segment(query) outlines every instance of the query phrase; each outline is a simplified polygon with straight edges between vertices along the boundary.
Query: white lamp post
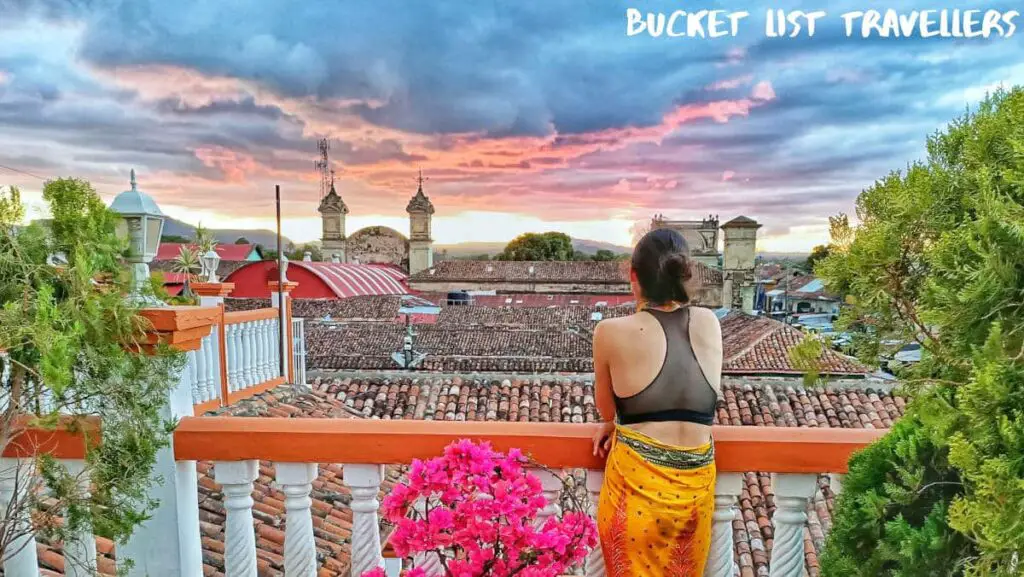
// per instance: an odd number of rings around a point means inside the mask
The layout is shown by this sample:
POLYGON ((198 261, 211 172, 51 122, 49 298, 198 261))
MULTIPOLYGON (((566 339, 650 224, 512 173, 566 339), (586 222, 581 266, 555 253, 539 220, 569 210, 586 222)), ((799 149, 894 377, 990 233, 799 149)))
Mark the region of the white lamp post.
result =
POLYGON ((118 235, 128 240, 129 247, 127 259, 131 266, 131 291, 128 298, 142 306, 157 307, 167 305, 150 293, 148 286, 150 279, 149 263, 156 256, 160 242, 164 221, 164 215, 152 198, 137 189, 134 168, 131 172, 131 189, 118 195, 109 208, 123 218, 117 225, 118 235))
POLYGON ((201 258, 201 262, 203 269, 203 274, 206 278, 206 282, 213 283, 219 282, 217 275, 218 266, 221 259, 215 250, 209 249, 201 258))

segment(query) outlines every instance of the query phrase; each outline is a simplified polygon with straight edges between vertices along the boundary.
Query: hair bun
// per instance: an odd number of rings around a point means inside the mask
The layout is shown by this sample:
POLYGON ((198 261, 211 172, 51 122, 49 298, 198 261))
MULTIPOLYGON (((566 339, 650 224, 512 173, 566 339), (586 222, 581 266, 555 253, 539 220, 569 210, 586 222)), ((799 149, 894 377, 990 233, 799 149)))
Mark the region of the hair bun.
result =
POLYGON ((692 275, 692 270, 689 265, 690 259, 687 258, 685 254, 676 252, 666 255, 662 260, 660 270, 662 278, 685 282, 691 279, 692 275))

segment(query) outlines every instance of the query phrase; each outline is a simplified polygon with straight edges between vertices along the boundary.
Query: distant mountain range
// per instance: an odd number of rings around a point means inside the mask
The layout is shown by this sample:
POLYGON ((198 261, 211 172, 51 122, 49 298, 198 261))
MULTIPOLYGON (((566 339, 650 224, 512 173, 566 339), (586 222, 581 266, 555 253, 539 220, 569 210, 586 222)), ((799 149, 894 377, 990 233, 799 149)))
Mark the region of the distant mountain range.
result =
MULTIPOLYGON (((273 250, 276 246, 277 240, 276 232, 264 229, 209 229, 219 244, 232 244, 239 238, 245 238, 252 244, 258 244, 273 250)), ((193 239, 196 227, 166 216, 163 231, 163 236, 179 236, 193 239)), ((286 247, 293 242, 286 237, 282 236, 282 242, 286 247)))

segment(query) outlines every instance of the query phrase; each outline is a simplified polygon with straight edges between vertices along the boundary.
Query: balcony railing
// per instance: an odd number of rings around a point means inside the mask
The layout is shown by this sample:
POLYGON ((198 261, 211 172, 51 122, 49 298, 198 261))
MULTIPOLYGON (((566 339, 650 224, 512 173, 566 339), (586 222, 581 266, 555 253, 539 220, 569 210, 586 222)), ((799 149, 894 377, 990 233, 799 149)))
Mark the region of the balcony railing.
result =
POLYGON ((288 306, 285 326, 291 328, 285 340, 291 350, 282 356, 280 348, 280 313, 277 307, 235 312, 220 312, 219 322, 213 326, 210 334, 203 338, 200 350, 188 351, 185 377, 191 389, 196 414, 236 402, 287 382, 305 382, 305 352, 303 326, 300 319, 291 319, 288 306), (300 381, 291 380, 296 369, 301 370, 300 381), (287 360, 283 371, 281 366, 282 359, 287 360))
MULTIPOLYGON (((350 547, 352 577, 384 564, 378 514, 378 496, 384 476, 384 466, 437 457, 448 443, 463 438, 489 441, 499 452, 518 447, 547 469, 588 469, 587 490, 594 504, 601 488, 603 462, 592 455, 591 441, 595 425, 532 423, 395 421, 352 419, 203 417, 185 417, 174 432, 173 447, 177 484, 166 498, 177 501, 174 515, 156 517, 147 523, 145 540, 159 542, 156 549, 180 562, 181 574, 202 575, 203 565, 196 469, 196 461, 213 461, 213 480, 222 487, 225 508, 224 551, 225 574, 234 577, 257 576, 257 540, 253 512, 253 485, 260 473, 260 461, 271 461, 285 505, 284 561, 285 575, 313 577, 318 572, 310 493, 322 463, 343 463, 343 481, 351 491, 352 536, 350 547)), ((705 576, 730 577, 734 574, 733 522, 745 471, 772 471, 776 509, 772 520, 774 539, 770 561, 770 577, 796 577, 804 574, 804 533, 808 500, 814 495, 819 473, 845 473, 849 456, 886 432, 881 430, 750 427, 715 427, 717 480, 711 549, 705 576)), ((3 468, 24 467, 30 454, 46 452, 76 467, 84 455, 80 436, 44 432, 22 443, 13 443, 4 456, 3 468)), ((3 565, 7 577, 38 577, 38 561, 32 535, 27 535, 3 565)), ((94 575, 96 554, 94 538, 85 532, 68 545, 87 563, 67 574, 94 575)), ((545 470, 537 470, 551 507, 545 509, 544 515, 556 514, 562 483, 545 470)), ((584 572, 588 576, 606 575, 599 548, 591 554, 584 572)), ((16 488, 5 478, 0 484, 0 498, 9 502, 16 488)))

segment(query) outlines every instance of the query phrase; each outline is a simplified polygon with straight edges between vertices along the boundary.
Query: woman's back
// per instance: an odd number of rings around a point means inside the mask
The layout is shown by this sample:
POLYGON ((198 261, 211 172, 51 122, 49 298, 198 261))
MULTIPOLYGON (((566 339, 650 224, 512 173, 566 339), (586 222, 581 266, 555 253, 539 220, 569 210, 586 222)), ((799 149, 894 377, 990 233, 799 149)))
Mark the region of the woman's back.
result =
POLYGON ((710 436, 710 428, 698 414, 687 420, 686 412, 713 414, 720 387, 722 359, 721 331, 718 319, 711 310, 696 307, 686 307, 670 312, 655 310, 642 311, 630 316, 602 321, 595 332, 595 345, 607 349, 599 352, 606 361, 620 421, 636 430, 668 444, 684 446, 695 446, 707 442, 710 436))

